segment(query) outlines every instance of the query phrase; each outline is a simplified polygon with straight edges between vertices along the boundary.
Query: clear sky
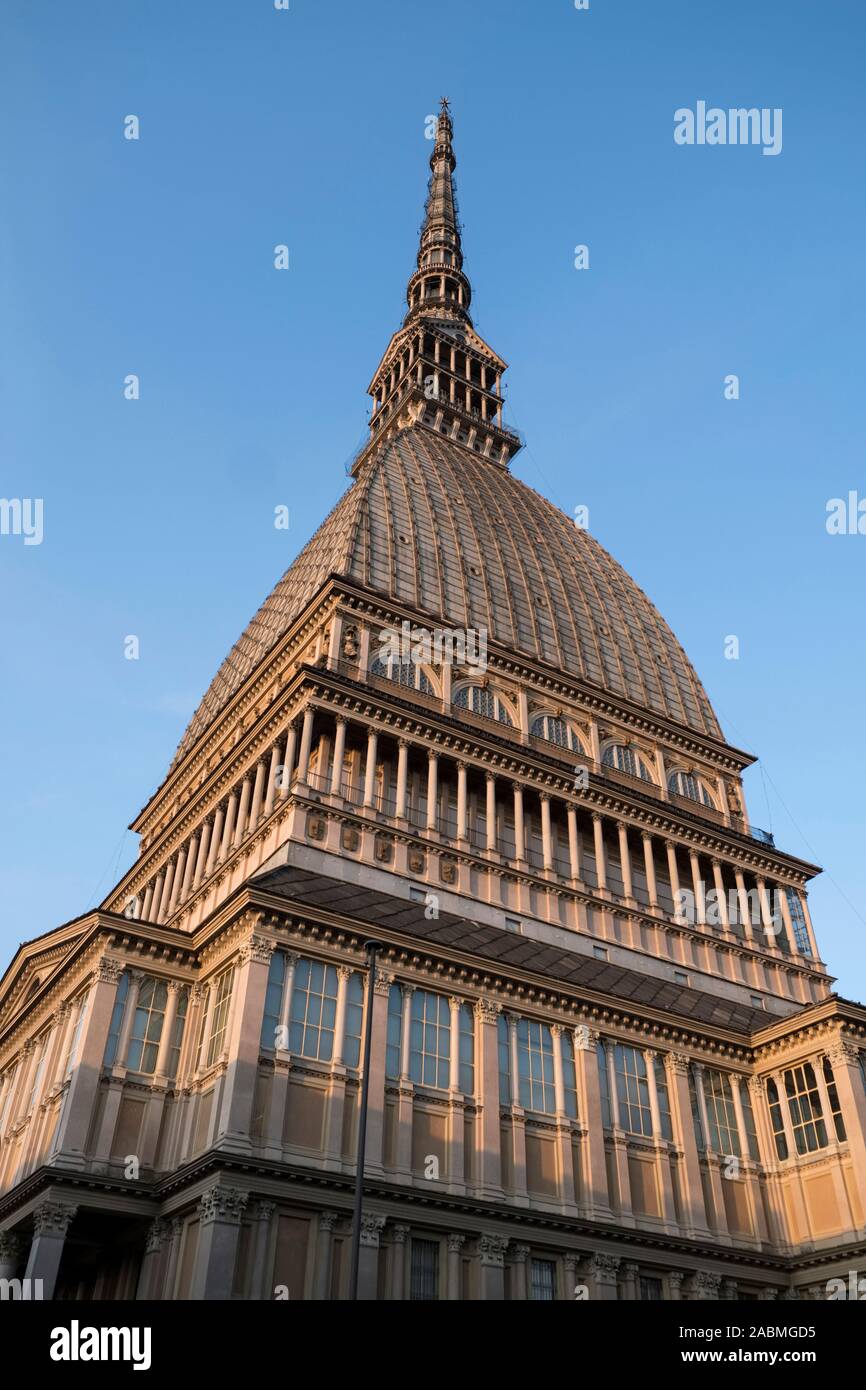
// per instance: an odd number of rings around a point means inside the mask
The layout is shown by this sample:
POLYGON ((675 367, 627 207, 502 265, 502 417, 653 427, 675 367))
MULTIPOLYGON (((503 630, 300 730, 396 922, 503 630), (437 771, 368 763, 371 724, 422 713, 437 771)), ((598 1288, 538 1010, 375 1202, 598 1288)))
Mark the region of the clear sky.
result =
POLYGON ((123 829, 163 778, 179 737, 218 664, 272 586, 346 486, 344 466, 365 431, 367 382, 403 312, 427 179, 425 121, 444 93, 452 100, 464 242, 478 328, 509 362, 509 416, 528 438, 514 471, 569 512, 587 504, 592 529, 659 606, 695 663, 731 741, 761 756, 746 780, 753 822, 773 830, 780 846, 826 867, 811 893, 818 937, 842 994, 866 999, 863 686, 865 536, 828 536, 826 502, 855 490, 864 498, 863 269, 866 14, 861 0, 732 0, 717 6, 686 0, 593 0, 583 13, 569 0, 292 0, 286 12, 266 0, 90 0, 84 5, 5 0, 0 38, 0 496, 44 499, 43 544, 0 535, 3 612, 0 844, 0 954, 97 904, 135 854, 135 837, 123 829), (674 144, 674 111, 697 105, 782 109, 783 149, 674 144), (273 247, 289 245, 290 270, 273 269, 273 247), (124 377, 140 376, 140 400, 124 399, 124 377), (575 245, 589 246, 590 269, 574 270, 575 245), (277 505, 290 507, 290 530, 273 528, 277 505), (139 116, 140 140, 124 139, 126 116, 139 116), (727 375, 739 376, 740 399, 724 399, 727 375), (127 636, 139 638, 140 659, 124 659, 127 636), (739 660, 724 657, 727 636, 739 637, 739 660))

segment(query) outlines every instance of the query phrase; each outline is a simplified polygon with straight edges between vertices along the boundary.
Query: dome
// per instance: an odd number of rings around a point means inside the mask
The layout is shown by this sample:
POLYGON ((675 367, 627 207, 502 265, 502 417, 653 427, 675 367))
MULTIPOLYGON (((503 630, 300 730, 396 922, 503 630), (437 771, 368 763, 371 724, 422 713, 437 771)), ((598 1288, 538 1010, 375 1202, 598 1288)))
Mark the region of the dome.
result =
POLYGON ((365 461, 356 480, 280 580, 221 665, 179 744, 175 764, 204 732, 331 574, 416 611, 419 617, 443 626, 487 629, 488 640, 713 738, 723 735, 701 683, 676 638, 645 594, 594 538, 543 497, 503 468, 416 424, 391 436, 365 461))

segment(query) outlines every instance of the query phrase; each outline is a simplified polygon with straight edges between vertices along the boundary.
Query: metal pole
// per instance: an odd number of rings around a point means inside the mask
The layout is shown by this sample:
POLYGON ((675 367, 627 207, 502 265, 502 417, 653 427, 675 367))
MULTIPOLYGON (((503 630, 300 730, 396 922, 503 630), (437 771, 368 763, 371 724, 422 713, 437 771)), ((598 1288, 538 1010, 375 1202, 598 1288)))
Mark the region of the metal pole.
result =
POLYGON ((363 1200, 366 1135, 369 1089, 373 1008, 376 960, 377 952, 383 948, 381 942, 367 941, 364 946, 367 953, 367 1005, 362 1063, 362 1078, 356 1161, 354 1212, 353 1216, 351 1260, 349 1286, 349 1300, 358 1300, 358 1290, 361 1224, 363 1200))

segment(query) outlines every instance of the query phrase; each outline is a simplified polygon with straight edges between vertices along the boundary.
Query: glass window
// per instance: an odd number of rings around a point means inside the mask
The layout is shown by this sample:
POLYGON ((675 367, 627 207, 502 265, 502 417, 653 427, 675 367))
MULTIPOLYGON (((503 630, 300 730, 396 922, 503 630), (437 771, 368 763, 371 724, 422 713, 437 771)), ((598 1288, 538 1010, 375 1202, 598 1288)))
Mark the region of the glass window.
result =
POLYGON ((171 1044, 169 1052, 168 1071, 168 1078, 173 1080, 177 1077, 179 1065, 189 999, 189 991, 184 988, 179 991, 178 1004, 173 1027, 171 1044))
POLYGON ((730 1079, 728 1075, 711 1068, 703 1068, 703 1085, 709 1130, 710 1147, 716 1154, 740 1156, 741 1152, 737 1121, 730 1079))
POLYGON ((846 1139, 846 1133, 833 1071, 829 1058, 824 1057, 822 1064, 823 1074, 835 1130, 838 1141, 843 1143, 846 1139))
POLYGON ((126 1064, 128 1071, 151 1075, 155 1072, 167 1001, 167 988, 165 982, 147 976, 141 985, 134 1017, 126 1064))
POLYGON ((788 1158, 788 1146, 781 1106, 776 1083, 772 1078, 767 1080, 767 1097, 771 1123, 778 1158, 783 1161, 788 1158))
POLYGON ((654 1060, 654 1068, 661 1129, 661 1136, 671 1142, 673 1138, 672 1120, 667 1081, 667 1075, 662 1057, 656 1056, 654 1060))
POLYGON ((270 961, 265 1000, 260 1045, 263 1049, 272 1050, 277 1046, 277 1034, 279 1030, 286 971, 286 957, 282 951, 273 951, 270 961))
POLYGON ((641 1301, 663 1301, 663 1281, 657 1277, 640 1275, 638 1281, 638 1296, 641 1301))
POLYGON ((578 1114, 577 1103, 576 1069, 575 1063, 573 1037, 571 1031, 564 1028, 561 1037, 563 1074, 565 1097, 565 1108, 566 1114, 569 1118, 576 1119, 578 1114))
POLYGON ((326 1062, 332 1061, 338 984, 336 967, 318 962, 302 959, 297 962, 292 993, 289 1048, 293 1054, 326 1062))
POLYGON ((233 983, 234 967, 229 967, 219 978, 216 987, 216 993, 213 1005, 213 1019, 210 1032, 206 1062, 209 1067, 222 1055, 226 1035, 233 983))
POLYGON ((580 741, 574 730, 563 718, 550 715, 541 715, 532 721, 530 732, 533 736, 546 740, 568 750, 581 753, 583 749, 580 741))
POLYGON ((530 1270, 530 1298, 534 1301, 555 1301, 555 1265, 553 1261, 532 1258, 530 1270))
POLYGON ((630 1046, 617 1043, 614 1047, 614 1059, 620 1126, 630 1133, 652 1136, 653 1128, 644 1052, 630 1046))
POLYGON ((439 1276, 439 1245, 436 1241, 412 1239, 411 1252, 410 1299, 414 1301, 434 1301, 438 1300, 439 1276))
POLYGON ((498 694, 487 687, 470 685, 462 687, 455 692, 452 701, 453 707, 465 709, 492 720, 511 726, 513 721, 505 704, 498 694))
POLYGON ((114 1005, 110 1022, 104 1057, 104 1065, 112 1066, 115 1062, 125 1006, 129 988, 129 975, 125 972, 119 977, 114 1005))
POLYGON ((410 1046, 410 1078, 414 1083, 446 1089, 449 1084, 450 1062, 450 1006, 446 997, 415 989, 411 997, 410 1046))
POLYGON ((403 992, 400 985, 395 983, 389 988, 386 1051, 386 1076, 390 1079, 400 1079, 403 992))
POLYGON ((474 1071, 475 1047, 475 1021, 472 1006, 467 1003, 462 1003, 459 1012, 459 1084, 461 1092, 465 1095, 473 1095, 475 1090, 474 1071))
POLYGON ((748 1085, 742 1080, 740 1086, 740 1096, 746 1132, 749 1155, 756 1163, 760 1158, 760 1153, 748 1085))
POLYGON ((347 981, 347 990, 345 1020, 345 1033, 343 1045, 343 1062, 348 1067, 357 1068, 360 1064, 364 1009, 364 980, 360 973, 353 972, 347 981))
POLYGON ((546 1113, 555 1113, 555 1097, 553 1041, 549 1026, 523 1017, 517 1025, 518 1081, 519 1103, 524 1109, 546 1113))
POLYGON ((607 1130, 612 1127, 609 1081, 606 1049, 608 1045, 602 1041, 599 1041, 596 1048, 598 1067, 598 1074, 603 1126, 607 1130))
POLYGON ((715 809, 715 803, 704 785, 694 774, 682 771, 678 771, 671 774, 668 780, 668 788, 670 792, 708 807, 715 809))
POLYGON ((392 681, 410 689, 415 689, 425 693, 434 694, 433 685, 421 665, 413 661, 401 662, 391 653, 384 662, 379 656, 373 660, 369 669, 371 675, 392 681))
POLYGON ((789 1112, 797 1151, 800 1155, 826 1147, 828 1142, 826 1128, 822 1113, 819 1094, 813 1068, 810 1062, 785 1070, 783 1077, 789 1112))
POLYGON ((796 946, 799 952, 805 956, 811 956, 812 952, 802 899, 795 889, 789 887, 785 889, 791 918, 796 946))
POLYGON ((499 1082, 500 1104, 506 1106, 511 1104, 511 1057, 509 1032, 507 1020, 504 1014, 500 1013, 497 1020, 497 1030, 499 1073, 499 1082))
POLYGON ((602 754, 602 765, 643 780, 650 782, 654 780, 648 766, 639 750, 627 745, 617 744, 611 744, 606 747, 602 754))

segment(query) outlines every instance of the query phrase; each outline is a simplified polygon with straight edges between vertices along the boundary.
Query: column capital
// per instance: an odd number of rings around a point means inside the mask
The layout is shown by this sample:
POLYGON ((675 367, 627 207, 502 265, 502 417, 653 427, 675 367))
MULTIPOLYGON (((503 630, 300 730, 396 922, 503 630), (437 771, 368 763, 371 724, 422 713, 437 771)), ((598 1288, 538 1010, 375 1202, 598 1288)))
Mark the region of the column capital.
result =
POLYGON ((531 1249, 530 1245, 523 1243, 512 1244, 510 1253, 514 1263, 521 1264, 525 1263, 530 1253, 531 1249))
POLYGON ((449 1253, 454 1254, 459 1254, 462 1250, 466 1242, 466 1235, 459 1233, 449 1233, 447 1240, 447 1248, 449 1253))
POLYGON ((674 1074, 687 1075, 689 1068, 689 1057, 685 1054, 673 1051, 670 1051, 665 1054, 665 1059, 669 1068, 674 1074))
POLYGON ((233 1188, 217 1187, 203 1195, 198 1204, 199 1219, 202 1226, 218 1221, 239 1226, 248 1202, 249 1194, 233 1188))
POLYGON ((390 1229, 392 1243, 400 1245, 405 1245, 410 1232, 410 1225, 403 1223, 392 1223, 390 1229))
POLYGON ((495 772, 490 769, 485 769, 485 780, 490 783, 495 782, 496 778, 495 772))
POLYGON ((353 968, 347 965, 341 965, 337 967, 337 975, 340 980, 348 980, 354 972, 353 968))
POLYGON ((498 1020, 499 1015, 502 1013, 502 1006, 497 1002, 488 998, 479 998, 476 1002, 474 1008, 475 1017, 483 1024, 495 1024, 498 1020))
POLYGON ((185 987, 184 982, 176 979, 171 979, 166 982, 166 987, 169 994, 179 994, 183 989, 185 987))
POLYGON ((451 1010, 457 1012, 465 1001, 463 998, 452 994, 449 998, 449 1005, 451 1010))
POLYGON ((591 818, 595 824, 600 824, 603 818, 601 813, 597 811, 591 811, 591 818))
POLYGON ((103 955, 97 964, 95 971, 95 978, 97 983, 117 983, 124 970, 124 963, 103 955))
POLYGON ((362 1247, 373 1248, 378 1248, 382 1231, 386 1225, 387 1217, 376 1213, 363 1213, 361 1217, 361 1224, 360 1243, 362 1247))
POLYGON ((10 1263, 18 1258, 23 1248, 23 1242, 20 1236, 10 1231, 0 1231, 0 1261, 10 1263))
POLYGON ((377 968, 376 975, 373 987, 375 994, 382 996, 387 996, 394 981, 394 974, 377 968))
POLYGON ((171 1237, 170 1223, 161 1218, 156 1218, 149 1225, 146 1235, 146 1254, 158 1253, 171 1237))
POLYGON ((505 1252, 509 1244, 508 1238, 494 1235, 482 1235, 477 1242, 477 1250, 482 1265, 490 1267, 503 1268, 505 1252))
POLYGON ((65 1237, 69 1228, 77 1213, 78 1206, 54 1201, 45 1201, 33 1211, 34 1233, 39 1236, 52 1236, 65 1237))
POLYGON ((243 966, 251 962, 265 965, 269 964, 276 944, 268 938, 253 933, 241 946, 238 953, 239 964, 243 966))
POLYGON ((325 1231, 332 1233, 339 1222, 341 1214, 332 1210, 324 1210, 319 1213, 318 1218, 318 1226, 320 1231, 325 1231))
POLYGON ((344 726, 348 724, 348 719, 346 715, 342 714, 337 714, 335 717, 335 724, 344 726))

